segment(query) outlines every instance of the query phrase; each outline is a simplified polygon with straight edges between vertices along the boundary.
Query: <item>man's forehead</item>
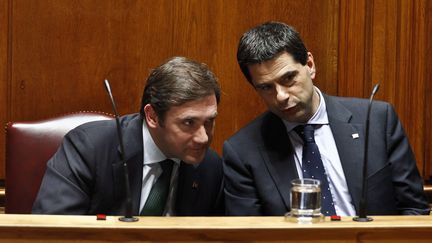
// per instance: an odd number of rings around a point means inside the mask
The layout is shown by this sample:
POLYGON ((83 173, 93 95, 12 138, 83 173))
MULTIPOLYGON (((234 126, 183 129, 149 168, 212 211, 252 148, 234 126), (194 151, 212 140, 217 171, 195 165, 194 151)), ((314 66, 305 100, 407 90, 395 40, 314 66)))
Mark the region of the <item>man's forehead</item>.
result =
POLYGON ((259 83, 263 83, 275 81, 287 75, 290 75, 294 73, 298 72, 299 68, 301 67, 297 66, 299 65, 286 63, 287 64, 280 63, 278 63, 273 66, 262 67, 258 67, 250 70, 251 75, 253 83, 257 84, 259 83))
POLYGON ((218 113, 217 112, 217 108, 214 109, 200 110, 187 109, 182 112, 179 112, 172 115, 174 115, 179 118, 184 119, 188 119, 186 118, 193 119, 201 119, 199 118, 207 119, 212 117, 216 117, 218 113))
POLYGON ((214 95, 210 96, 204 98, 184 103, 184 104, 176 106, 172 106, 167 112, 167 116, 172 116, 181 119, 185 119, 189 118, 198 119, 203 118, 201 119, 206 119, 217 116, 217 103, 214 95))

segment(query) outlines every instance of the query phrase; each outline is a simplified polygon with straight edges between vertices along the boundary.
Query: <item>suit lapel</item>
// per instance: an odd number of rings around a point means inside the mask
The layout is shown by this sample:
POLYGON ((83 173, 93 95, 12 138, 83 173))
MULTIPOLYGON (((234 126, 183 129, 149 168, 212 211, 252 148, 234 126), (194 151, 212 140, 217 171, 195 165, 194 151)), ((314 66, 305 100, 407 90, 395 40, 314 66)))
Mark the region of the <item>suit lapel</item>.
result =
MULTIPOLYGON (((131 192, 133 208, 132 210, 134 215, 139 214, 139 205, 141 194, 143 170, 143 152, 142 129, 142 120, 139 115, 126 122, 123 120, 121 127, 123 135, 123 139, 125 152, 125 159, 128 169, 128 174, 131 192)), ((112 164, 115 184, 115 195, 120 195, 124 198, 117 198, 122 201, 125 201, 125 183, 123 163, 120 160, 112 164)), ((118 147, 118 152, 120 156, 120 147, 118 147)))
MULTIPOLYGON (((330 125, 338 151, 348 188, 356 209, 358 208, 361 195, 361 186, 362 176, 364 148, 364 128, 363 124, 349 123, 352 117, 352 113, 336 100, 332 97, 323 94, 326 102, 326 106, 330 125), (358 133, 358 138, 355 137, 358 133)), ((263 125, 262 129, 264 141, 263 147, 259 148, 265 164, 287 208, 290 209, 290 200, 291 180, 298 178, 297 170, 295 164, 293 156, 294 152, 285 127, 281 120, 271 113, 269 113, 263 117, 263 125)))
POLYGON ((175 208, 175 215, 180 216, 188 215, 192 215, 196 212, 200 212, 203 205, 199 205, 200 200, 198 200, 198 196, 201 191, 198 187, 194 187, 194 183, 200 183, 198 168, 196 168, 192 165, 187 164, 182 161, 178 169, 178 173, 176 193, 175 208))
POLYGON ((266 167, 268 170, 281 196, 288 211, 290 208, 290 199, 291 181, 296 178, 298 178, 297 170, 295 164, 293 156, 294 152, 285 127, 282 121, 273 114, 269 113, 263 117, 262 135, 264 139, 264 146, 260 147, 259 149, 266 167))
POLYGON ((362 175, 364 151, 364 128, 363 124, 350 123, 352 113, 332 97, 324 95, 330 125, 337 148, 346 180, 349 192, 350 192, 355 208, 358 209, 358 207, 361 195, 361 187, 362 175))

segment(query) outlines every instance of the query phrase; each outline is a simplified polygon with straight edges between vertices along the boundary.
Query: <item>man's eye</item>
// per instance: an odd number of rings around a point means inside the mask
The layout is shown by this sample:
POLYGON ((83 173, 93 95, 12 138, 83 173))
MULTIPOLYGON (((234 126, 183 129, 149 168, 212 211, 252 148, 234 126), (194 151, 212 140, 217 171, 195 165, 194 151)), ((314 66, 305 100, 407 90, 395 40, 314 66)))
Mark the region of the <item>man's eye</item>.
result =
POLYGON ((215 119, 216 118, 210 118, 212 119, 208 119, 205 123, 205 126, 208 127, 209 127, 213 126, 215 119))
POLYGON ((271 89, 271 86, 269 85, 260 85, 256 87, 258 88, 257 89, 261 90, 262 91, 267 91, 271 89))
POLYGON ((193 120, 185 120, 183 123, 184 125, 189 126, 193 126, 194 122, 193 120))
POLYGON ((288 86, 293 84, 294 83, 294 79, 296 75, 294 74, 284 77, 283 81, 282 79, 284 85, 288 85, 288 86))

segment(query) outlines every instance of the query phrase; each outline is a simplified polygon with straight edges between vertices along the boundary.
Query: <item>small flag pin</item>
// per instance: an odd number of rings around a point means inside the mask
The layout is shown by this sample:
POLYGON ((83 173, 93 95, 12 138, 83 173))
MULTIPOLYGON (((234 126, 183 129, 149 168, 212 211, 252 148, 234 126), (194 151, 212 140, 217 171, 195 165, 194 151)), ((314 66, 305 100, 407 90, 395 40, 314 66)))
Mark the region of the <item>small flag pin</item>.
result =
POLYGON ((197 189, 198 187, 198 182, 194 181, 192 184, 192 188, 197 189))
POLYGON ((353 135, 352 133, 352 138, 355 139, 359 138, 359 134, 358 133, 354 133, 353 135))

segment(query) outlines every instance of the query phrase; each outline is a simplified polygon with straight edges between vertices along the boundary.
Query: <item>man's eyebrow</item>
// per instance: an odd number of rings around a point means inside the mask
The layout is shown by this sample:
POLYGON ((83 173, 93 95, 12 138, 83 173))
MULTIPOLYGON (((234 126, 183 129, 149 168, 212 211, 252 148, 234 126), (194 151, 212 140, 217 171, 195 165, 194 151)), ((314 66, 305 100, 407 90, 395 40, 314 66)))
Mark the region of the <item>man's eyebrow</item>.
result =
MULTIPOLYGON (((181 117, 178 119, 183 120, 195 120, 200 119, 200 116, 184 116, 186 117, 181 117)), ((214 113, 205 119, 213 119, 217 117, 218 113, 219 112, 216 112, 214 113)))
POLYGON ((182 117, 178 117, 178 120, 193 120, 197 119, 197 116, 186 116, 182 117))
POLYGON ((213 118, 217 117, 218 113, 217 110, 216 113, 215 111, 211 117, 212 118, 213 118))
POLYGON ((265 81, 267 82, 258 83, 258 84, 254 82, 253 81, 253 85, 256 89, 257 88, 261 86, 266 85, 275 81, 277 81, 282 80, 287 78, 291 78, 296 75, 297 75, 299 71, 297 70, 289 70, 287 71, 279 77, 271 80, 265 81))
POLYGON ((282 80, 287 78, 291 78, 296 75, 298 74, 298 70, 291 70, 286 72, 278 79, 282 80))

